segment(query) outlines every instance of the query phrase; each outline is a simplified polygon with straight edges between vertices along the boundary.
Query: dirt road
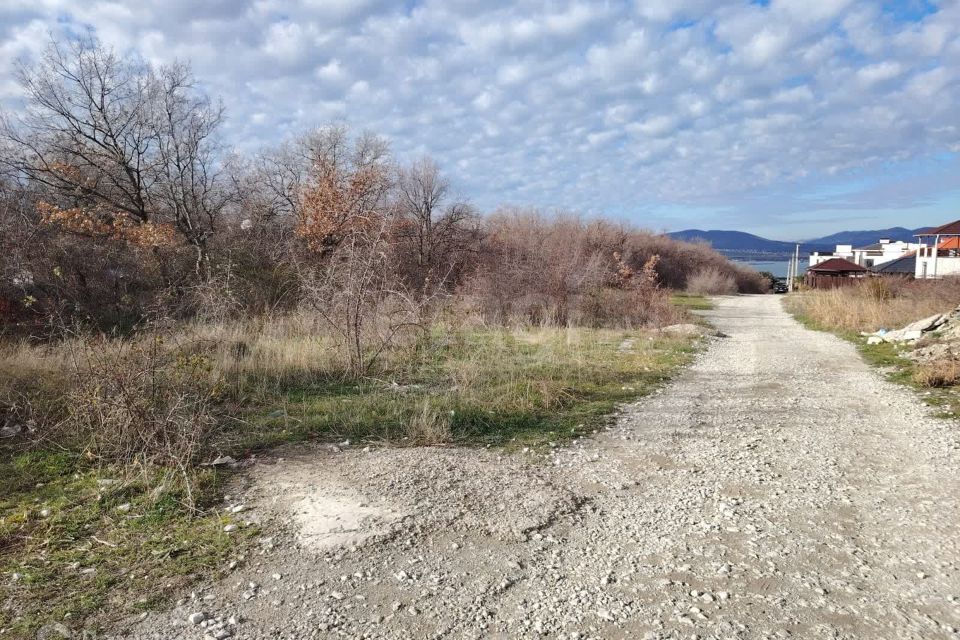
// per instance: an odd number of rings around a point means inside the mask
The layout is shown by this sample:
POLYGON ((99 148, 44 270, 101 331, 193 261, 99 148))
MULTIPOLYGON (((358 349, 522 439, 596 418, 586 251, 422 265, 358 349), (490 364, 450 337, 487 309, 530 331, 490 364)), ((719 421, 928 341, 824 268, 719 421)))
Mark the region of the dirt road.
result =
POLYGON ((955 638, 960 625, 960 428, 937 418, 909 391, 886 382, 859 359, 853 347, 829 335, 803 329, 786 314, 775 296, 721 298, 707 318, 728 337, 714 340, 697 362, 661 393, 627 408, 615 427, 546 456, 442 449, 307 451, 254 468, 249 487, 234 499, 251 507, 240 515, 289 523, 284 534, 263 542, 264 550, 241 561, 228 579, 188 598, 174 610, 132 625, 128 633, 145 638, 233 637, 238 638, 780 638, 955 638), (215 618, 208 628, 187 622, 193 612, 215 618))

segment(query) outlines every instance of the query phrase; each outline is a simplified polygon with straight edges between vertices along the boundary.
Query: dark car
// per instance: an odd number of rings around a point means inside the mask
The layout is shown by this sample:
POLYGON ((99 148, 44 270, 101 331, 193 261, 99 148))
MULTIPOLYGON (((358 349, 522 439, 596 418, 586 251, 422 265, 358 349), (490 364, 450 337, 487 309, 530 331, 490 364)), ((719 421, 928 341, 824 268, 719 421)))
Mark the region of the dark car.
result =
POLYGON ((788 293, 788 284, 785 278, 779 278, 774 282, 773 289, 774 294, 788 293))

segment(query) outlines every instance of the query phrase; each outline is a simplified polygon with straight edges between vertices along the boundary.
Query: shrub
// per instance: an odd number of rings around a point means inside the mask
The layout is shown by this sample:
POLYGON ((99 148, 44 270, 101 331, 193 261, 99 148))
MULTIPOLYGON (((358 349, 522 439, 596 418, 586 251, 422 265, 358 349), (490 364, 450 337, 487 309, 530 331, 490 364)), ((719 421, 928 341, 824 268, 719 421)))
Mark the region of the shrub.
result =
POLYGON ((913 375, 913 381, 917 384, 925 387, 940 388, 953 386, 960 382, 960 361, 949 359, 945 359, 923 364, 918 366, 913 375))
POLYGON ((47 356, 35 348, 25 348, 6 356, 5 364, 16 362, 20 365, 22 378, 0 380, 0 406, 5 406, 10 419, 31 429, 28 439, 83 452, 87 459, 101 463, 135 463, 143 467, 154 465, 185 469, 195 462, 217 423, 217 402, 223 387, 220 375, 214 365, 211 346, 200 343, 172 346, 159 336, 143 339, 107 339, 86 336, 65 341, 47 356))
POLYGON ((695 273, 688 279, 686 290, 689 293, 699 295, 729 295, 737 293, 738 289, 736 281, 733 276, 726 274, 715 268, 709 268, 695 273))

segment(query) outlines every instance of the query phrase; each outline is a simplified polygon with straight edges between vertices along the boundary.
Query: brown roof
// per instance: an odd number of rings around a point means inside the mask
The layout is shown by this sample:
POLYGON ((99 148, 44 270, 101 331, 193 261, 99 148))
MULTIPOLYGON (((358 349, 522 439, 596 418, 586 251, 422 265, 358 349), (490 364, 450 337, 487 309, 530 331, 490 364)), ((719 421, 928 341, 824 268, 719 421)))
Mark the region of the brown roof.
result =
POLYGON ((808 271, 817 272, 829 272, 833 273, 842 272, 863 272, 868 270, 866 268, 843 258, 833 258, 809 268, 808 271))
POLYGON ((957 220, 932 229, 925 230, 917 234, 919 236, 954 235, 960 235, 960 220, 957 220))

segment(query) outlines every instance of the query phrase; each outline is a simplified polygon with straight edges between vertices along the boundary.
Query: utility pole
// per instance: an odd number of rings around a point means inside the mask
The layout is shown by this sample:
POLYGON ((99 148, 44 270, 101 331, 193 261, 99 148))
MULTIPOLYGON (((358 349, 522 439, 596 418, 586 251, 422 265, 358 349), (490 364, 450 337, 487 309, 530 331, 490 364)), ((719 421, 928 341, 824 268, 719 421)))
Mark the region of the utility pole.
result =
POLYGON ((794 279, 798 278, 799 272, 799 253, 800 245, 798 242, 795 249, 794 270, 794 279))
POLYGON ((793 270, 794 266, 792 254, 788 264, 787 279, 788 293, 793 291, 793 284, 794 280, 793 275, 793 270))

